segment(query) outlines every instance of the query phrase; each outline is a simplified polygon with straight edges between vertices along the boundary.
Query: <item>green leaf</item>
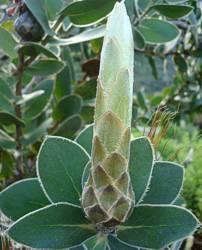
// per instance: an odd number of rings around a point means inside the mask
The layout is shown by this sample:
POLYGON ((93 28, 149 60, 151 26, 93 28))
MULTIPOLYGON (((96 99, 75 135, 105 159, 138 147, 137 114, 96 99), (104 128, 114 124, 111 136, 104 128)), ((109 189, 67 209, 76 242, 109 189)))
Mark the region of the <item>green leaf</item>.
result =
POLYGON ((13 220, 16 220, 30 212, 34 211, 47 205, 50 203, 43 192, 41 188, 37 178, 30 178, 32 179, 27 179, 19 181, 11 185, 2 191, 0 195, 0 206, 3 213, 9 218, 13 220))
POLYGON ((26 120, 32 120, 36 118, 45 110, 49 103, 51 99, 53 90, 54 84, 52 80, 44 80, 44 81, 38 84, 33 90, 33 91, 37 91, 41 90, 44 91, 44 94, 39 96, 36 98, 27 102, 27 103, 24 110, 23 118, 26 120))
POLYGON ((79 246, 69 248, 68 250, 87 250, 85 246, 83 245, 77 245, 79 246))
POLYGON ((56 39, 50 39, 49 43, 60 45, 62 46, 66 45, 70 45, 85 42, 96 39, 103 37, 105 33, 105 25, 102 25, 97 27, 89 29, 79 34, 66 39, 54 38, 56 39))
POLYGON ((106 15, 110 13, 113 8, 114 4, 119 0, 85 0, 81 1, 78 1, 74 2, 66 7, 60 14, 63 16, 69 16, 73 24, 80 25, 86 25, 91 24, 105 17, 106 17, 106 15))
POLYGON ((10 99, 13 99, 14 96, 12 91, 8 85, 4 80, 0 78, 0 93, 6 97, 10 99))
POLYGON ((29 94, 23 94, 17 102, 16 104, 21 105, 26 103, 44 94, 44 91, 42 90, 38 90, 36 91, 35 91, 29 94))
POLYGON ((28 42, 23 44, 22 45, 17 47, 18 51, 23 54, 27 56, 35 56, 39 54, 42 54, 50 58, 57 59, 57 56, 50 50, 40 44, 32 42, 28 42))
POLYGON ((0 47, 8 56, 12 58, 12 59, 17 57, 17 53, 15 49, 14 48, 16 47, 17 43, 16 41, 11 34, 11 33, 4 29, 5 28, 0 27, 0 47))
POLYGON ((125 0, 125 3, 129 17, 136 17, 135 2, 137 2, 137 0, 132 1, 130 0, 125 0))
POLYGON ((69 138, 73 138, 75 135, 80 129, 82 125, 82 121, 79 115, 73 115, 65 120, 61 123, 59 125, 53 133, 54 135, 61 136, 69 138))
POLYGON ((89 225, 87 220, 83 214, 82 210, 79 208, 66 203, 56 203, 31 213, 14 223, 8 231, 8 235, 14 240, 20 243, 33 248, 37 248, 62 249, 67 248, 81 244, 85 240, 95 234, 93 226, 89 225))
POLYGON ((155 58, 154 58, 151 56, 146 57, 148 58, 148 61, 151 67, 153 77, 157 80, 158 80, 158 72, 156 63, 155 58))
POLYGON ((126 244, 124 243, 126 242, 120 241, 117 237, 110 235, 108 237, 108 244, 110 248, 110 250, 136 250, 140 249, 133 246, 130 246, 126 244))
POLYGON ((86 240, 83 244, 86 248, 90 250, 90 249, 95 250, 106 250, 107 244, 107 239, 106 235, 103 234, 103 237, 101 234, 97 234, 97 235, 86 240))
POLYGON ((6 111, 10 113, 14 113, 14 108, 11 102, 10 101, 10 100, 0 93, 0 110, 2 111, 6 111))
MULTIPOLYGON (((7 180, 9 178, 13 175, 14 167, 14 160, 12 155, 7 151, 3 151, 3 153, 1 150, 0 159, 1 160, 0 167, 0 177, 1 181, 3 179, 7 180)), ((1 193, 0 196, 1 198, 1 193)), ((0 207, 1 209, 1 205, 0 207)))
POLYGON ((13 149, 17 146, 16 145, 15 139, 10 136, 2 130, 0 128, 0 147, 7 150, 9 149, 13 149))
POLYGON ((146 193, 142 203, 147 204, 169 204, 174 202, 179 195, 180 192, 182 188, 183 182, 184 171, 183 167, 177 164, 170 162, 156 162, 153 169, 152 176, 148 192, 146 193))
POLYGON ((92 145, 93 135, 93 130, 94 124, 92 124, 87 126, 86 126, 79 134, 75 140, 75 141, 83 147, 89 154, 90 156, 91 154, 92 145))
POLYGON ((70 96, 66 96, 59 101, 53 110, 53 118, 58 121, 61 121, 73 115, 78 114, 79 114, 81 110, 82 100, 79 96, 75 95, 68 95, 70 96))
POLYGON ((136 203, 139 203, 142 199, 149 185, 153 168, 153 160, 154 162, 153 149, 151 143, 146 137, 141 137, 136 139, 131 142, 130 157, 129 167, 130 171, 131 180, 133 187, 133 188, 135 195, 135 199, 136 203))
POLYGON ((141 90, 137 92, 137 100, 138 104, 143 110, 147 111, 148 110, 147 103, 147 99, 145 95, 144 90, 141 90))
POLYGON ((83 121, 87 124, 91 124, 94 120, 94 111, 95 107, 91 105, 88 106, 87 104, 86 106, 82 106, 82 109, 80 115, 83 121))
POLYGON ((85 166, 89 160, 89 156, 85 150, 77 143, 64 138, 58 137, 47 137, 47 138, 42 145, 39 154, 37 163, 37 167, 38 175, 42 183, 42 185, 51 201, 56 202, 64 201, 69 202, 76 205, 80 205, 79 199, 82 191, 81 182, 82 174, 85 166))
POLYGON ((51 118, 44 121, 44 122, 39 125, 34 129, 33 129, 30 131, 26 133, 25 132, 21 141, 23 145, 29 145, 34 143, 39 139, 46 134, 47 130, 51 127, 52 123, 52 119, 51 118))
POLYGON ((87 181, 90 174, 91 162, 88 162, 85 167, 83 172, 82 179, 82 188, 84 188, 85 184, 87 181))
POLYGON ((152 5, 152 9, 154 9, 160 13, 162 15, 168 18, 172 18, 175 19, 183 17, 189 14, 194 9, 190 6, 184 5, 174 5, 162 4, 152 5))
POLYGON ((67 64, 62 71, 58 74, 56 78, 55 89, 55 95, 57 99, 59 99, 63 98, 63 97, 71 94, 71 92, 72 86, 71 88, 72 81, 71 70, 69 64, 67 64))
POLYGON ((61 9, 63 5, 63 0, 56 0, 58 1, 52 0, 45 0, 45 4, 48 14, 49 19, 54 20, 61 9))
POLYGON ((37 20, 40 24, 46 33, 48 35, 53 36, 54 34, 53 30, 50 27, 48 22, 47 9, 45 7, 45 1, 43 0, 39 0, 35 1, 31 0, 24 0, 24 1, 26 5, 33 15, 37 20))
POLYGON ((178 68, 180 72, 185 73, 186 73, 188 69, 186 61, 182 55, 178 53, 174 55, 174 61, 178 68))
POLYGON ((78 95, 79 95, 84 99, 94 99, 96 95, 97 82, 96 79, 92 79, 87 81, 82 84, 78 85, 75 91, 78 95))
POLYGON ((144 38, 147 43, 161 44, 169 42, 179 37, 180 33, 180 32, 176 26, 166 21, 161 20, 153 18, 146 18, 140 23, 139 28, 139 30, 142 34, 144 38))
POLYGON ((11 114, 7 112, 2 112, 4 111, 0 112, 0 124, 7 126, 15 124, 16 125, 24 126, 25 125, 24 121, 11 114))
POLYGON ((66 62, 67 65, 67 62, 70 69, 70 73, 73 84, 76 80, 75 64, 75 62, 74 53, 72 53, 73 51, 73 47, 72 50, 69 46, 65 46, 62 52, 62 56, 61 54, 62 60, 66 62))
POLYGON ((60 72, 64 67, 64 63, 60 61, 52 59, 41 59, 43 60, 38 60, 31 64, 26 70, 27 73, 32 75, 49 76, 60 72))
POLYGON ((58 74, 56 78, 55 89, 55 93, 56 97, 58 100, 63 97, 71 94, 72 90, 72 84, 74 84, 75 80, 75 72, 74 67, 75 63, 73 58, 73 54, 69 46, 65 46, 62 51, 62 56, 61 54, 62 60, 66 62, 66 65, 62 71, 58 74))
POLYGON ((186 0, 167 0, 167 2, 172 3, 183 3, 188 1, 186 0))
POLYGON ((165 247, 172 242, 182 239, 192 234, 197 228, 199 223, 194 215, 186 209, 172 205, 152 205, 141 205, 137 207, 136 206, 131 216, 124 226, 120 226, 117 228, 118 232, 118 238, 126 242, 131 245, 134 245, 138 247, 153 249, 160 249, 165 247))
POLYGON ((134 44, 135 48, 140 50, 144 49, 145 45, 145 42, 143 37, 141 33, 135 28, 133 30, 134 44))

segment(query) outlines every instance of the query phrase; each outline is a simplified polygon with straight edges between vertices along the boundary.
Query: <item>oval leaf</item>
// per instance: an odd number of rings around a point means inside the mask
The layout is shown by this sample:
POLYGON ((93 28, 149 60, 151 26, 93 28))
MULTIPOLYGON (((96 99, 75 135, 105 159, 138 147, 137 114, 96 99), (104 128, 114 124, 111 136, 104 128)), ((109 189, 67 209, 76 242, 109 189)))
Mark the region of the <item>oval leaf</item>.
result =
POLYGON ((68 61, 67 64, 62 71, 58 74, 57 73, 55 85, 55 90, 54 92, 57 99, 60 99, 66 96, 71 94, 72 84, 72 78, 71 69, 68 61))
POLYGON ((139 28, 139 30, 142 34, 144 38, 147 43, 157 43, 161 44, 169 42, 177 38, 180 34, 180 32, 176 26, 166 21, 161 20, 153 18, 146 18, 140 23, 139 28))
POLYGON ((152 146, 149 140, 145 137, 141 137, 136 139, 131 142, 130 156, 130 160, 129 164, 130 172, 131 179, 135 196, 136 203, 139 203, 142 199, 149 185, 153 168, 153 160, 154 162, 153 150, 152 146))
POLYGON ((85 42, 96 39, 103 37, 105 33, 105 25, 102 25, 95 28, 89 29, 79 34, 72 37, 66 39, 62 39, 58 38, 52 39, 51 38, 50 43, 58 45, 68 45, 80 43, 85 42))
POLYGON ((14 48, 16 47, 17 43, 11 34, 11 33, 4 29, 5 28, 0 27, 0 47, 6 54, 12 58, 16 58, 17 57, 17 53, 14 48))
POLYGON ((76 95, 68 95, 70 96, 65 96, 65 97, 61 99, 55 107, 53 111, 53 118, 58 121, 60 121, 69 117, 76 114, 80 113, 81 109, 82 101, 80 97, 76 95))
POLYGON ((76 133, 79 131, 82 125, 82 121, 80 117, 81 116, 75 115, 72 116, 64 120, 57 128, 53 133, 54 135, 61 136, 69 138, 74 138, 76 133))
POLYGON ((45 59, 47 60, 40 60, 36 61, 29 66, 26 70, 27 73, 32 75, 49 76, 60 72, 64 67, 64 63, 60 61, 56 60, 51 60, 45 59))
POLYGON ((118 0, 85 0, 83 1, 78 1, 74 2, 66 7, 61 13, 62 16, 68 16, 74 24, 79 25, 86 25, 91 24, 105 17, 112 10, 114 5, 118 0))
POLYGON ((3 151, 2 153, 1 151, 1 163, 0 176, 1 180, 5 180, 5 181, 13 175, 14 169, 14 159, 12 155, 7 151, 3 151))
POLYGON ((0 128, 0 147, 4 149, 14 149, 16 147, 16 143, 14 138, 11 137, 6 133, 2 130, 0 128))
POLYGON ((33 56, 33 55, 35 56, 39 54, 42 54, 50 58, 58 59, 57 58, 57 57, 52 51, 41 45, 37 43, 32 42, 28 42, 26 43, 25 43, 21 46, 17 48, 19 52, 27 56, 33 56))
POLYGON ((12 104, 12 102, 10 102, 10 100, 0 93, 0 110, 2 111, 6 111, 13 114, 14 112, 14 108, 12 104))
POLYGON ((88 238, 95 234, 93 226, 89 225, 87 221, 80 208, 69 205, 70 204, 57 203, 38 210, 25 216, 12 225, 8 232, 9 236, 14 240, 20 243, 33 248, 60 249, 68 248, 73 246, 78 245, 88 238))
MULTIPOLYGON (((83 83, 84 84, 79 84, 77 88, 76 87, 75 92, 79 95, 84 99, 94 99, 96 95, 97 82, 96 79, 93 79, 89 80, 83 83)), ((89 68, 92 68, 90 64, 89 68)))
POLYGON ((79 201, 82 190, 81 184, 82 174, 84 169, 86 165, 89 160, 89 156, 85 150, 78 144, 74 142, 64 138, 60 137, 47 137, 47 138, 42 145, 39 154, 37 162, 37 171, 43 187, 48 196, 51 201, 56 202, 64 201, 69 202, 76 205, 80 205, 80 201, 79 201))
POLYGON ((24 121, 11 114, 7 112, 0 112, 0 124, 5 125, 7 126, 15 124, 16 125, 24 126, 25 125, 24 121))
POLYGON ((61 9, 63 5, 63 2, 65 1, 61 0, 56 0, 58 1, 52 0, 45 0, 45 5, 47 9, 48 15, 48 17, 52 20, 54 20, 56 17, 58 13, 61 9))
POLYGON ((12 99, 14 96, 12 91, 8 85, 4 80, 0 78, 0 93, 4 95, 6 97, 10 99, 12 99))
POLYGON ((140 249, 133 246, 131 246, 124 244, 124 242, 119 240, 119 239, 115 237, 110 235, 108 238, 108 244, 110 248, 110 250, 140 250, 140 249))
POLYGON ((89 154, 90 156, 91 154, 92 145, 93 135, 93 130, 94 124, 92 124, 90 125, 85 127, 80 133, 75 140, 75 141, 83 147, 89 154))
POLYGON ((145 45, 145 43, 144 39, 142 35, 138 30, 134 28, 133 33, 134 41, 134 45, 136 49, 140 49, 140 50, 144 49, 145 45))
POLYGON ((152 6, 152 9, 154 9, 160 13, 162 15, 168 18, 172 18, 175 19, 183 17, 189 14, 194 9, 190 6, 184 5, 171 5, 163 4, 160 4, 152 6))
POLYGON ((136 206, 131 216, 124 226, 120 226, 118 229, 118 238, 132 245, 139 247, 153 249, 160 249, 166 247, 170 243, 186 237, 192 234, 196 230, 198 223, 196 217, 187 210, 183 208, 175 206, 168 206, 164 205, 159 206, 145 205, 141 205, 137 207, 136 206))
POLYGON ((48 22, 47 9, 45 7, 45 1, 43 0, 39 0, 35 1, 31 0, 24 0, 24 1, 26 5, 29 9, 33 15, 37 20, 40 24, 44 30, 48 35, 53 36, 54 34, 53 30, 50 27, 48 22))
POLYGON ((0 197, 0 206, 3 213, 9 218, 13 220, 16 220, 30 212, 34 211, 47 205, 50 203, 43 192, 41 187, 37 178, 32 178, 34 179, 26 179, 15 183, 7 188, 1 192, 0 197))
POLYGON ((97 235, 86 240, 83 244, 84 245, 86 249, 91 250, 89 249, 98 250, 106 250, 107 244, 107 239, 106 235, 97 234, 97 235))
POLYGON ((148 204, 169 204, 175 201, 179 194, 182 188, 183 181, 184 171, 183 167, 177 164, 170 162, 156 162, 153 169, 151 183, 150 181, 149 189, 148 191, 143 199, 143 203, 148 204))
POLYGON ((35 128, 31 128, 31 132, 30 130, 24 134, 21 140, 22 144, 25 145, 29 145, 34 143, 46 134, 48 129, 51 127, 52 123, 52 118, 48 119, 47 119, 42 123, 35 128))
POLYGON ((53 90, 54 84, 52 80, 46 80, 36 85, 38 86, 33 89, 34 93, 36 91, 44 91, 44 94, 41 95, 37 97, 32 100, 28 101, 23 112, 23 118, 26 120, 32 120, 36 118, 45 110, 51 99, 52 94, 53 90))

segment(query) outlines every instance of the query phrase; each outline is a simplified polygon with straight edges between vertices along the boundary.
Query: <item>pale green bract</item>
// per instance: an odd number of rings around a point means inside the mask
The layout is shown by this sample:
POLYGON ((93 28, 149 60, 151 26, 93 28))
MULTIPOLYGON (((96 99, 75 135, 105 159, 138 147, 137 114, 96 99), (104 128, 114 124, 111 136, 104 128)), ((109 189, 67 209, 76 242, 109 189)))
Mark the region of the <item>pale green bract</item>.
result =
POLYGON ((127 218, 133 207, 134 199, 134 195, 132 190, 128 166, 130 143, 130 131, 132 111, 133 83, 134 48, 132 31, 130 21, 124 3, 117 3, 108 21, 104 41, 101 57, 100 73, 99 74, 96 101, 95 120, 92 155, 90 175, 83 191, 82 200, 82 204, 85 212, 90 220, 99 227, 111 227, 124 222, 127 218))

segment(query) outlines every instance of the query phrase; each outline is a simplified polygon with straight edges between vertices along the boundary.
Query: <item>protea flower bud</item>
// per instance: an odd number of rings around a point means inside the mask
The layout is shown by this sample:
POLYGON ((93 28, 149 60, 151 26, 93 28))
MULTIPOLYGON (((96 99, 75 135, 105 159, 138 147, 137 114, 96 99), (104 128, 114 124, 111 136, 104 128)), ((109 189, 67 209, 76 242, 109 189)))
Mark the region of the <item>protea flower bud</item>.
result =
POLYGON ((101 57, 101 62, 97 90, 95 116, 93 145, 90 175, 84 187, 82 198, 82 205, 87 216, 90 220, 98 226, 107 227, 113 227, 118 224, 123 223, 127 218, 133 206, 133 195, 128 167, 130 144, 130 131, 132 111, 133 83, 133 76, 134 54, 133 39, 130 21, 126 11, 124 3, 117 3, 108 20, 101 57))

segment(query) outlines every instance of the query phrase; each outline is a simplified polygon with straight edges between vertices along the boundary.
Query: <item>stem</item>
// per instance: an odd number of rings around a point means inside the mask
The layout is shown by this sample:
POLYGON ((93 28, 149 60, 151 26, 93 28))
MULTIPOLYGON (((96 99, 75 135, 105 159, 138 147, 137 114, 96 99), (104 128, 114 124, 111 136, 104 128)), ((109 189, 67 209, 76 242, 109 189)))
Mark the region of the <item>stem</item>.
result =
MULTIPOLYGON (((21 143, 21 139, 23 132, 22 134, 22 129, 21 125, 17 124, 16 125, 16 142, 17 144, 16 149, 19 154, 17 157, 16 164, 16 168, 18 171, 20 175, 24 175, 23 156, 23 147, 21 143)), ((24 55, 23 55, 19 53, 19 64, 17 68, 17 72, 16 76, 18 80, 17 79, 16 88, 16 97, 22 97, 22 82, 24 70, 24 55)), ((15 109, 16 117, 20 119, 22 118, 22 114, 21 107, 20 105, 15 104, 15 109)))
MULTIPOLYGON (((22 97, 23 79, 23 75, 26 68, 27 67, 36 59, 36 56, 31 56, 29 59, 25 60, 25 56, 23 54, 19 53, 19 63, 17 67, 17 69, 15 73, 17 79, 16 88, 16 95, 17 99, 22 97)), ((21 125, 17 124, 16 125, 16 142, 17 144, 16 149, 18 153, 16 163, 16 168, 20 177, 23 177, 25 173, 24 164, 23 150, 23 146, 21 142, 21 139, 23 135, 23 133, 21 125)), ((16 117, 20 119, 22 118, 22 114, 21 105, 15 103, 15 111, 16 117)), ((56 22, 53 28, 55 30, 59 29, 59 28, 61 24, 61 19, 59 18, 56 22)), ((48 37, 47 35, 42 42, 43 46, 44 45, 47 43, 48 37)))
POLYGON ((154 2, 151 1, 143 13, 140 15, 138 17, 135 21, 133 25, 135 26, 139 25, 139 24, 146 15, 150 12, 152 5, 157 4, 155 3, 159 1, 157 0, 152 1, 154 2))

